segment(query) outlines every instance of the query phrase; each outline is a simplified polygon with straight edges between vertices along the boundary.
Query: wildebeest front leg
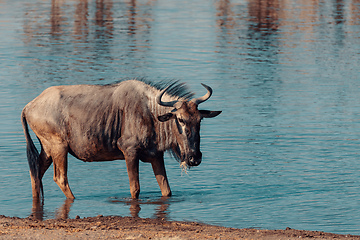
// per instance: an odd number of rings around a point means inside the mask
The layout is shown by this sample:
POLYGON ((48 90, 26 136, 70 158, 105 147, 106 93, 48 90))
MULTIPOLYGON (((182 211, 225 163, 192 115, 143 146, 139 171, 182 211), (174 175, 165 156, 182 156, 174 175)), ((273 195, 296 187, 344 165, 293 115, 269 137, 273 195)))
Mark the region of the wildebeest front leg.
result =
POLYGON ((139 158, 134 154, 127 154, 126 153, 125 158, 127 169, 129 180, 130 187, 130 191, 132 198, 137 199, 139 196, 140 191, 139 172, 139 158))
POLYGON ((171 196, 172 193, 171 192, 167 177, 165 167, 164 161, 163 154, 162 155, 155 159, 152 159, 151 164, 156 178, 162 193, 162 196, 171 196))
POLYGON ((54 167, 54 180, 63 192, 67 198, 71 199, 75 198, 69 186, 67 176, 67 168, 68 164, 67 155, 67 148, 62 147, 58 147, 58 148, 52 150, 52 156, 54 167))

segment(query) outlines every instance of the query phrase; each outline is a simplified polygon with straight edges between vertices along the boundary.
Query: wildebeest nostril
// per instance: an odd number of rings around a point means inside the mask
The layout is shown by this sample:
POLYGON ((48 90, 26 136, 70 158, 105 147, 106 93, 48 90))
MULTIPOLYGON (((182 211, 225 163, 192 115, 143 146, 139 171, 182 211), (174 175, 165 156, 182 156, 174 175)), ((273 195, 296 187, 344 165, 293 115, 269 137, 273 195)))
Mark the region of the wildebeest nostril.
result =
POLYGON ((201 158, 197 158, 199 159, 192 157, 194 156, 189 156, 188 159, 188 164, 191 166, 198 166, 201 162, 201 158))

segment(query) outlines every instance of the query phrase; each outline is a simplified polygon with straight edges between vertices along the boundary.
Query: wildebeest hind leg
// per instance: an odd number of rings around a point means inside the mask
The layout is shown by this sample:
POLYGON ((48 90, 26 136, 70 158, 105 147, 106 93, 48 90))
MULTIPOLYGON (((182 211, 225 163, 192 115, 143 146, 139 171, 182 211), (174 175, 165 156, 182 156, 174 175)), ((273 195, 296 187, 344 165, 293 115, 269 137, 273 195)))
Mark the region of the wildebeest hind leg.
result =
MULTIPOLYGON (((47 154, 42 146, 40 155, 39 156, 39 165, 40 169, 39 174, 39 180, 41 181, 38 183, 42 185, 42 179, 45 173, 52 163, 52 161, 51 157, 47 154)), ((34 180, 32 176, 31 179, 32 183, 34 200, 40 200, 38 193, 40 193, 40 190, 37 190, 37 185, 35 182, 35 178, 34 180)))
POLYGON ((40 155, 40 179, 42 179, 45 173, 48 169, 52 163, 52 159, 49 154, 45 151, 44 147, 42 146, 41 152, 40 155))
POLYGON ((43 194, 42 189, 42 179, 45 173, 51 164, 52 162, 52 160, 49 154, 47 154, 46 150, 45 150, 43 145, 40 139, 39 140, 41 144, 41 152, 39 156, 38 162, 39 170, 38 174, 38 179, 34 178, 30 173, 32 186, 33 198, 34 202, 40 202, 40 194, 44 195, 43 194))
POLYGON ((67 198, 71 199, 75 198, 69 186, 67 176, 67 169, 68 161, 67 156, 68 150, 67 152, 67 147, 59 146, 58 147, 54 146, 51 152, 51 156, 53 161, 54 167, 54 180, 63 192, 67 198))

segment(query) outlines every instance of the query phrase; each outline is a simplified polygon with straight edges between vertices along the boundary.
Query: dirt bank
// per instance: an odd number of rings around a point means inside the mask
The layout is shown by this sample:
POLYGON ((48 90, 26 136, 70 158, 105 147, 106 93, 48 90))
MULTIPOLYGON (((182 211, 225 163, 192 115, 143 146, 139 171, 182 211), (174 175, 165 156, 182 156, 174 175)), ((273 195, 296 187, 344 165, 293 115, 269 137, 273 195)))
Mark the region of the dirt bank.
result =
POLYGON ((267 239, 271 240, 296 239, 360 239, 360 236, 344 235, 340 235, 315 231, 293 230, 295 229, 275 230, 239 229, 221 227, 189 222, 168 221, 156 219, 146 219, 129 217, 109 216, 104 217, 102 216, 88 218, 47 220, 41 221, 35 219, 27 218, 6 217, 0 215, 0 239, 165 239, 179 240, 182 239, 267 239))

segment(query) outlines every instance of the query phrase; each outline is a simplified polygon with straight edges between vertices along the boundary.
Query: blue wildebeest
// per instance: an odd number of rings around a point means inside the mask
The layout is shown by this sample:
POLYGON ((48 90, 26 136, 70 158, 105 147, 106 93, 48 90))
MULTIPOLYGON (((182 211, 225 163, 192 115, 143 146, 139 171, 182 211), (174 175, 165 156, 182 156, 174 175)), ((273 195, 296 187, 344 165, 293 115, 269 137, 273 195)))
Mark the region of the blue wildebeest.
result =
POLYGON ((67 198, 73 199, 74 195, 70 189, 67 177, 67 157, 68 153, 85 162, 125 159, 127 168, 132 198, 138 198, 140 190, 139 177, 139 160, 150 162, 163 196, 170 196, 171 192, 166 174, 163 155, 166 150, 170 150, 176 158, 188 167, 199 165, 203 156, 200 150, 200 122, 202 118, 211 118, 219 115, 221 111, 198 110, 198 105, 210 98, 212 92, 211 88, 203 84, 208 92, 203 97, 190 99, 194 95, 187 91, 185 86, 176 82, 165 84, 154 84, 150 82, 135 80, 129 80, 109 85, 86 85, 54 86, 45 90, 36 98, 24 107, 21 117, 27 144, 27 154, 30 170, 33 199, 43 198, 42 176, 53 162, 54 168, 54 179, 67 198), (41 150, 39 154, 29 134, 28 124, 37 136, 41 145, 41 150))

